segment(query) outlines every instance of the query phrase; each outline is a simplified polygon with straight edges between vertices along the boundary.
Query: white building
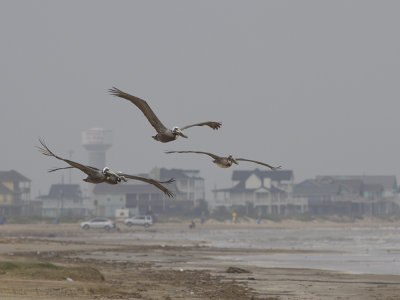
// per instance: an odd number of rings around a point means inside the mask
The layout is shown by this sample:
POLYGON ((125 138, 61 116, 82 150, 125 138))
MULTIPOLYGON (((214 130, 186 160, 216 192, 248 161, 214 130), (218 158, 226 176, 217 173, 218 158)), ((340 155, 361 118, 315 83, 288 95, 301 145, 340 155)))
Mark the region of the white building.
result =
POLYGON ((216 206, 222 206, 233 207, 246 206, 250 205, 257 209, 259 215, 276 214, 284 214, 294 212, 304 212, 307 208, 307 201, 304 199, 293 199, 291 195, 293 187, 293 171, 289 170, 279 170, 273 171, 256 169, 254 170, 234 170, 232 176, 232 188, 218 189, 214 190, 214 200, 216 206))

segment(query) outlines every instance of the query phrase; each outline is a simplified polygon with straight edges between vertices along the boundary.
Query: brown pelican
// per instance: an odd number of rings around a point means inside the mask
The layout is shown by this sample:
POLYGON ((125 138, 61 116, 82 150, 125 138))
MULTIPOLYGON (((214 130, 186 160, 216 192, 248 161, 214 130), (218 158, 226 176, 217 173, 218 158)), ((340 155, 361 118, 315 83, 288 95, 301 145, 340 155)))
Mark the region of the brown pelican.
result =
POLYGON ((155 186, 171 198, 174 194, 172 193, 160 183, 170 183, 174 181, 172 178, 167 181, 159 182, 152 179, 136 176, 126 174, 119 172, 115 172, 111 171, 108 167, 103 168, 103 170, 94 167, 83 165, 79 163, 66 159, 60 157, 54 154, 46 145, 43 140, 39 139, 39 141, 43 147, 37 146, 38 150, 43 154, 47 156, 51 156, 64 161, 71 166, 66 167, 54 168, 48 170, 48 172, 52 172, 63 169, 75 168, 80 170, 86 174, 87 178, 83 179, 83 181, 96 184, 99 183, 117 184, 122 181, 127 182, 127 178, 135 180, 143 181, 151 184, 155 186))
POLYGON ((110 94, 128 100, 138 107, 142 112, 157 132, 156 136, 151 136, 156 140, 164 143, 176 140, 180 136, 187 138, 189 137, 183 134, 182 130, 187 129, 194 126, 202 126, 206 125, 210 127, 215 130, 219 129, 221 126, 221 122, 212 122, 214 121, 203 122, 185 126, 181 128, 175 127, 171 130, 165 127, 147 103, 146 101, 134 96, 124 92, 114 87, 111 89, 109 89, 110 94))
POLYGON ((265 166, 266 166, 273 170, 276 170, 281 168, 281 166, 276 167, 272 167, 271 165, 261 162, 253 160, 251 160, 243 158, 233 158, 231 154, 227 157, 223 157, 215 155, 211 153, 199 151, 166 151, 167 154, 174 153, 198 153, 207 155, 213 158, 213 162, 217 165, 222 168, 229 168, 234 163, 238 165, 238 161, 247 161, 259 164, 265 166))

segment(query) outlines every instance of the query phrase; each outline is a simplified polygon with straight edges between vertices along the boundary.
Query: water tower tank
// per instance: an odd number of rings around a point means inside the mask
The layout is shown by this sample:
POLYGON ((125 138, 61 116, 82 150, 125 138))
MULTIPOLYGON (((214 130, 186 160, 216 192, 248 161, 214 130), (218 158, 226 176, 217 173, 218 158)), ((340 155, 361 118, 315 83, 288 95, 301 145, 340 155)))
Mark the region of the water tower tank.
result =
POLYGON ((88 165, 101 169, 106 166, 106 156, 105 158, 106 151, 112 144, 112 134, 111 130, 108 130, 100 128, 93 128, 82 132, 82 144, 85 149, 89 151, 89 160, 88 165))

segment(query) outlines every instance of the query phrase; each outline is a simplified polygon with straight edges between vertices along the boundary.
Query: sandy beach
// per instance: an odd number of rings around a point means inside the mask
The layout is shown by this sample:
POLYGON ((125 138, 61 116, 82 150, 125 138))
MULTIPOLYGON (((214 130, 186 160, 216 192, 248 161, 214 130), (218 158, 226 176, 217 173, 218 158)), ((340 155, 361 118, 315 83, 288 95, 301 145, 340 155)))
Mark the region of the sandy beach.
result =
MULTIPOLYGON (((263 221, 261 225, 246 221, 238 224, 210 221, 189 230, 187 222, 158 223, 149 228, 120 226, 120 231, 107 232, 103 230, 81 230, 77 224, 54 224, 0 225, 0 299, 149 299, 400 299, 400 275, 355 273, 313 268, 287 268, 256 264, 236 257, 264 257, 300 255, 308 256, 330 254, 328 249, 263 247, 254 248, 214 246, 221 240, 219 234, 229 235, 233 229, 248 230, 282 230, 302 228, 363 228, 368 225, 377 228, 400 228, 397 222, 379 222, 371 220, 364 220, 353 223, 337 222, 309 222, 289 221, 281 222, 263 221), (216 232, 214 242, 211 233, 216 232)), ((332 249, 332 253, 337 253, 338 249, 332 249)))

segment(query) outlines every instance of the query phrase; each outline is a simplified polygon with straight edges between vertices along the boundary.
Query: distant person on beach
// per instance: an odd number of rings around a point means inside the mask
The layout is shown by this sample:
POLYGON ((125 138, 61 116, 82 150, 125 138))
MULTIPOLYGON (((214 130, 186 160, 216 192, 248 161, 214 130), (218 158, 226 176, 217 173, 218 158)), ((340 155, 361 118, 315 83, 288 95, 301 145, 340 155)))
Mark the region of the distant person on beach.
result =
POLYGON ((194 229, 196 225, 193 219, 191 223, 189 226, 190 229, 194 229))

